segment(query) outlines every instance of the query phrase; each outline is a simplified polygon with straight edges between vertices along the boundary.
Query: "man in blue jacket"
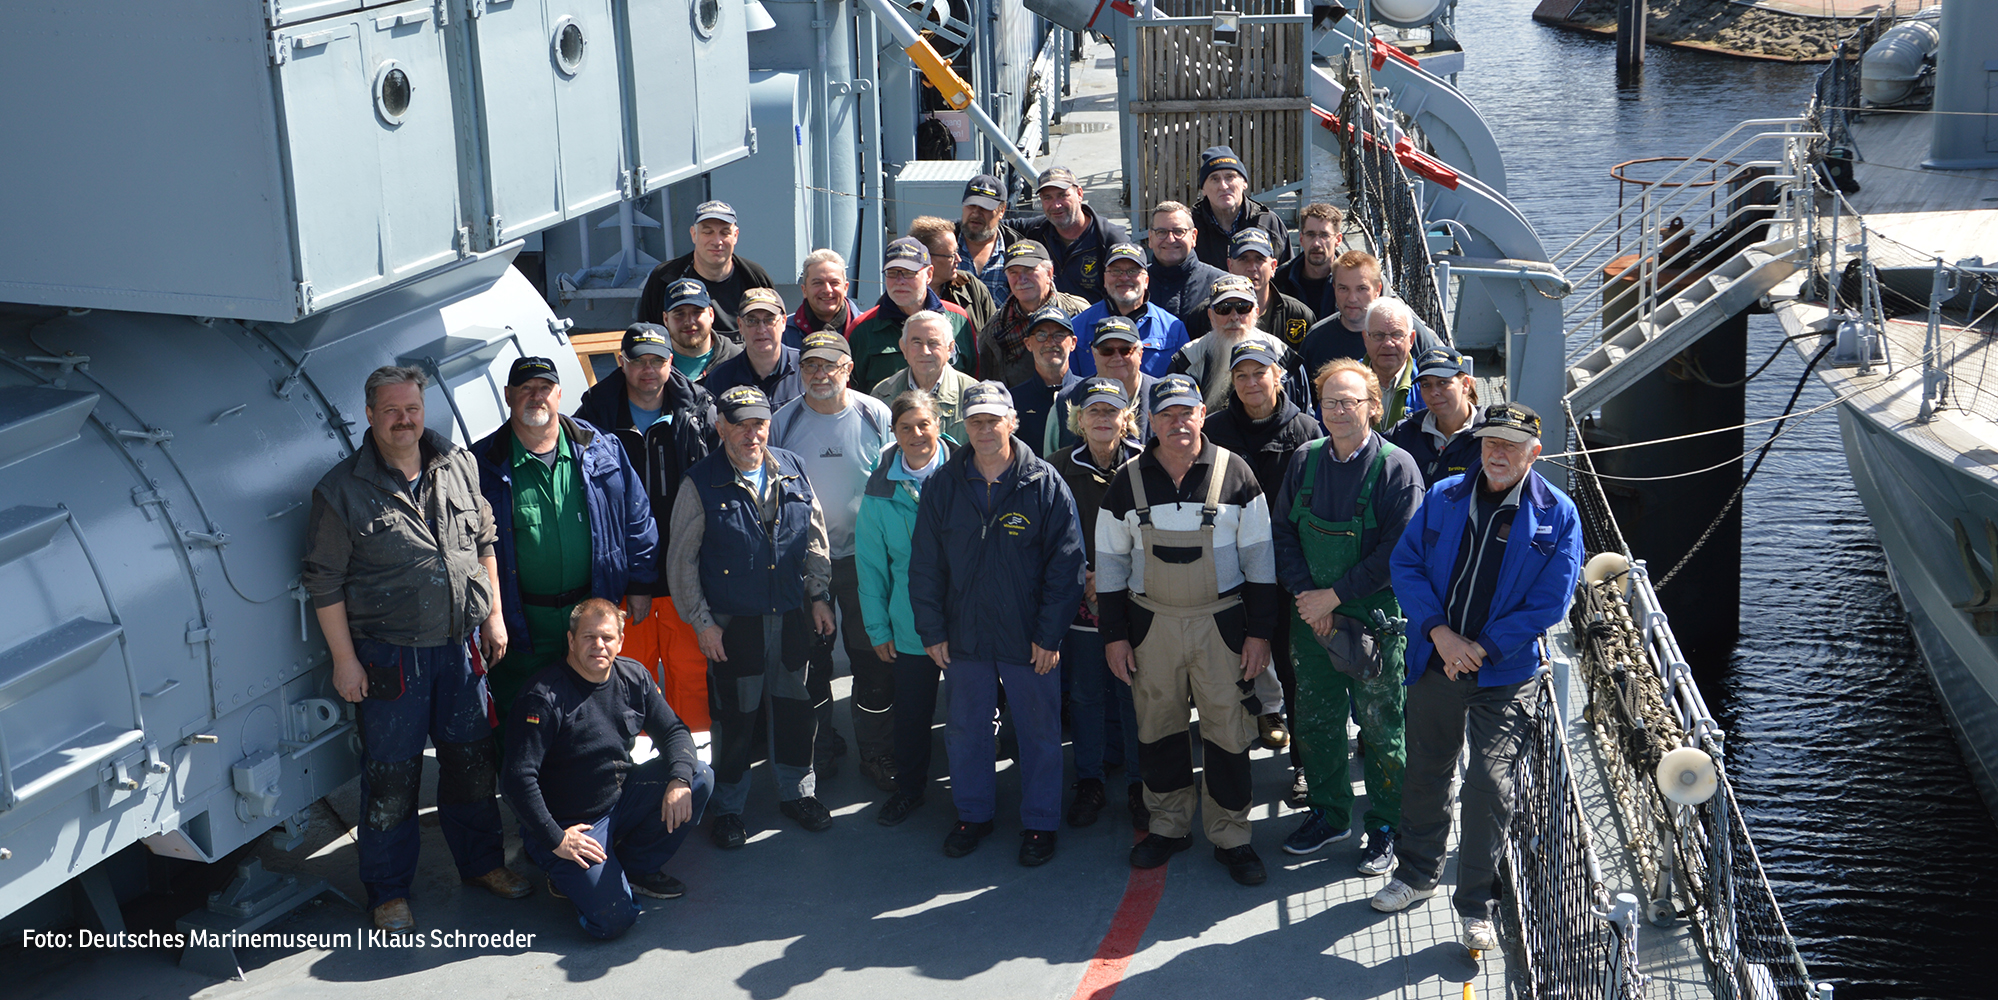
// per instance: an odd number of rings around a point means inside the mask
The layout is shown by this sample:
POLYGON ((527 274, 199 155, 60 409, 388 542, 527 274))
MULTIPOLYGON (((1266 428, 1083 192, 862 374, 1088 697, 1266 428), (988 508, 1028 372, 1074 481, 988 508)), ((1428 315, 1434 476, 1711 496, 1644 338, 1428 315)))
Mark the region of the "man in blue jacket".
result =
POLYGON ((471 448, 479 465, 480 490, 492 508, 497 529, 496 554, 509 651, 490 671, 490 690, 502 720, 530 676, 567 655, 568 614, 583 599, 595 596, 615 602, 628 598, 633 622, 643 621, 650 611, 652 587, 658 576, 657 535, 647 489, 616 438, 585 421, 560 415, 561 386, 555 364, 545 357, 522 357, 512 364, 505 393, 510 420, 471 448))
POLYGON ((992 722, 999 688, 1003 683, 1018 735, 1022 779, 1020 864, 1035 867, 1052 858, 1061 810, 1063 778, 1058 650, 1084 594, 1084 559, 1078 511, 1064 480, 1013 435, 1019 423, 1009 392, 995 381, 972 385, 964 394, 967 447, 955 452, 922 493, 911 543, 909 588, 916 629, 929 655, 949 678, 949 724, 945 740, 959 821, 943 843, 946 856, 963 857, 994 829, 996 789, 992 722))
POLYGON ((1456 761, 1468 738, 1470 749, 1462 795, 1458 886, 1452 899, 1464 923, 1463 944, 1476 951, 1498 947, 1492 922, 1492 890, 1512 806, 1511 770, 1536 712, 1531 683, 1539 667, 1536 638, 1564 617, 1581 569, 1585 549, 1575 504, 1530 468, 1541 452, 1539 416, 1524 404, 1502 403, 1487 408, 1485 423, 1474 432, 1483 447, 1478 471, 1444 479, 1431 489, 1390 556, 1391 581, 1407 621, 1406 767, 1395 877, 1370 900, 1376 911, 1396 912, 1435 892, 1443 869, 1451 819, 1450 796, 1456 761))

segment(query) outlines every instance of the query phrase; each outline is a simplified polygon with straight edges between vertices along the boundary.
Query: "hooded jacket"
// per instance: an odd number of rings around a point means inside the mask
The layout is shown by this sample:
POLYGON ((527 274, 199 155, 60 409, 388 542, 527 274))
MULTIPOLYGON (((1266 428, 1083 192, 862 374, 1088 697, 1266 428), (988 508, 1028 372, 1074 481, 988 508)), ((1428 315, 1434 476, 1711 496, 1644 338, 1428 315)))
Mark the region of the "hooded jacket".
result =
MULTIPOLYGON (((925 650, 917 632, 909 591, 910 552, 921 492, 908 480, 891 478, 890 472, 901 465, 901 446, 893 445, 886 449, 864 489, 855 531, 857 587, 861 613, 870 646, 892 642, 899 653, 921 656, 925 650)), ((940 461, 947 462, 951 451, 948 440, 938 439, 940 461)))
MULTIPOLYGON (((1290 393, 1280 389, 1276 407, 1271 415, 1261 420, 1251 420, 1231 387, 1224 407, 1208 415, 1202 433, 1220 446, 1242 457, 1249 463, 1265 493, 1274 496, 1283 479, 1292 454, 1308 442, 1325 435, 1318 421, 1293 403, 1290 393)), ((1273 518, 1283 515, 1272 510, 1273 518)))
MULTIPOLYGON (((623 369, 614 371, 584 393, 575 417, 616 437, 643 482, 651 511, 669 513, 687 469, 720 447, 712 395, 669 365, 661 406, 672 419, 658 421, 642 433, 634 429, 623 369)), ((656 547, 657 577, 650 583, 631 583, 626 592, 662 596, 669 594, 664 563, 669 540, 662 521, 658 521, 659 535, 656 547)))

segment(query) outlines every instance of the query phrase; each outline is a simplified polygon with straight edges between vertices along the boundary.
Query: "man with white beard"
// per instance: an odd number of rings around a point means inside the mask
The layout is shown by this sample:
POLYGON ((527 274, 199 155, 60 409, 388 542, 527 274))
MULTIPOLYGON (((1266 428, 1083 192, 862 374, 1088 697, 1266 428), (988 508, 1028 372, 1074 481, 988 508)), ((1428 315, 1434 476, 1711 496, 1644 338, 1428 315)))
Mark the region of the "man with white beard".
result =
POLYGON ((584 421, 560 415, 561 388, 555 364, 547 358, 523 357, 512 363, 505 394, 510 420, 473 447, 479 466, 480 489, 494 512, 501 605, 509 641, 506 655, 488 669, 491 693, 502 720, 530 676, 567 655, 568 616, 575 605, 594 595, 616 603, 628 597, 631 620, 641 623, 651 611, 651 589, 658 576, 657 533, 646 487, 614 436, 584 421))

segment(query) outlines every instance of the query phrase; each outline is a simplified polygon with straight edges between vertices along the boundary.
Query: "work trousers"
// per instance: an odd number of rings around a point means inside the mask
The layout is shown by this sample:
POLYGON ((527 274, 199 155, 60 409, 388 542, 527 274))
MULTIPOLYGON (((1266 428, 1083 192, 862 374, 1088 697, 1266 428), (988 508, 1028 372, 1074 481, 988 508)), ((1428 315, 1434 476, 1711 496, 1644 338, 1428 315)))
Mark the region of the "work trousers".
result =
POLYGON ((434 739, 438 752, 439 774, 437 792, 439 825, 462 878, 476 878, 504 864, 501 817, 495 800, 497 756, 485 677, 473 672, 463 642, 431 647, 405 647, 356 637, 355 653, 368 673, 370 694, 357 706, 364 757, 360 790, 365 814, 357 822, 359 870, 370 909, 410 894, 421 842, 417 811, 425 742, 434 739))
POLYGON ((1328 824, 1337 829, 1349 829, 1353 800, 1345 722, 1349 715, 1357 720, 1366 749, 1362 765, 1369 802, 1364 829, 1399 828, 1406 754, 1404 743, 1404 688, 1399 656, 1376 678, 1364 681, 1336 669, 1320 646, 1294 640, 1297 696, 1293 736, 1303 763, 1309 787, 1309 805, 1322 811, 1328 824))
POLYGON ((942 673, 927 653, 905 653, 898 651, 892 669, 895 684, 893 724, 897 790, 905 794, 923 796, 929 780, 933 741, 932 721, 934 717, 942 673))
POLYGON ((1155 614, 1135 652, 1137 667, 1133 690, 1146 804, 1151 813, 1150 832, 1173 838, 1189 836, 1196 803, 1187 707, 1189 698, 1199 713, 1204 781, 1199 796, 1206 836, 1218 848, 1235 848, 1251 840, 1248 812, 1253 793, 1248 748, 1258 736, 1255 716, 1261 705, 1253 684, 1242 680, 1241 654, 1229 648, 1212 615, 1155 614))
POLYGON ((1107 763, 1126 763, 1129 784, 1140 783, 1138 728, 1131 687, 1115 677, 1109 670, 1100 632, 1071 628, 1062 645, 1061 669, 1069 683, 1074 764, 1078 779, 1103 779, 1107 763), (1121 737, 1113 755, 1107 734, 1109 712, 1116 713, 1121 737))
MULTIPOLYGON (((875 656, 864 625, 859 603, 856 558, 849 556, 831 561, 830 597, 836 611, 839 637, 846 649, 853 680, 850 698, 851 725, 863 760, 893 752, 893 730, 892 711, 896 687, 894 667, 875 656)), ((810 692, 820 727, 819 740, 822 746, 833 739, 831 682, 836 672, 831 645, 815 646, 811 656, 810 692)))
POLYGON ((792 800, 816 793, 811 756, 816 723, 806 688, 806 665, 811 636, 807 610, 795 609, 777 616, 718 616, 727 660, 709 663, 710 712, 713 724, 714 809, 720 815, 740 815, 749 794, 749 767, 757 755, 754 743, 758 710, 767 712, 766 752, 774 770, 780 800, 792 800))
POLYGON ((661 872, 701 817, 713 791, 713 773, 707 765, 695 763, 690 818, 669 832, 661 818, 662 804, 670 777, 670 761, 663 754, 626 773, 618 799, 610 812, 592 821, 589 836, 605 848, 606 860, 587 868, 553 854, 551 845, 542 845, 524 824, 520 831, 525 851, 576 909, 579 923, 588 934, 601 940, 617 939, 631 927, 640 912, 625 873, 661 872))
POLYGON ((705 732, 711 728, 708 706, 707 665, 693 628, 681 618, 670 598, 662 595, 653 599, 652 610, 642 623, 627 620, 620 654, 643 664, 658 684, 667 703, 692 732, 705 732))
POLYGON ((1452 900, 1461 916, 1492 919, 1492 891, 1513 805, 1510 771, 1536 721, 1533 681, 1494 687, 1479 687, 1475 671, 1450 681, 1442 669, 1431 667, 1408 689, 1406 707, 1408 749, 1401 821, 1396 842, 1397 866, 1395 877, 1418 889, 1433 888, 1441 880, 1451 820, 1451 799, 1458 758, 1468 739, 1469 757, 1461 792, 1458 885, 1452 900))
POLYGON ((948 671, 949 720, 946 733, 953 796, 960 822, 992 821, 996 813, 995 749, 993 723, 1001 683, 1004 687, 1018 740, 1022 782, 1021 823, 1026 830, 1056 831, 1061 813, 1063 767, 1061 749, 1060 680, 1056 671, 1038 675, 1030 664, 972 660, 954 656, 948 671))

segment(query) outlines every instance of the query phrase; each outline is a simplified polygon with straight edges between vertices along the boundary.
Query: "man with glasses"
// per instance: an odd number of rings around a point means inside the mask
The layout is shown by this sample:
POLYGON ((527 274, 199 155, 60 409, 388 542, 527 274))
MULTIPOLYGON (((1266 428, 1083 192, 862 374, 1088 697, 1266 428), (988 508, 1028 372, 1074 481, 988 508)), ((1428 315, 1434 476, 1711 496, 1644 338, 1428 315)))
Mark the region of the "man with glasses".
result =
POLYGON ((933 216, 920 216, 911 223, 909 237, 922 242, 930 252, 933 264, 931 288, 945 303, 953 303, 964 309, 974 330, 982 330, 991 320, 998 308, 989 290, 977 276, 958 267, 959 247, 953 224, 947 220, 933 216))
POLYGON ((1082 297, 1057 290, 1054 264, 1046 247, 1034 240, 1021 240, 1006 248, 1006 274, 1011 294, 1005 305, 979 332, 978 371, 988 379, 1011 386, 1032 377, 1035 361, 1025 341, 1031 316, 1048 306, 1057 307, 1072 317, 1088 308, 1090 303, 1082 297))
POLYGON ((1334 265, 1340 255, 1343 215, 1337 207, 1319 201, 1308 205, 1299 214, 1297 237, 1300 252, 1278 271, 1274 282, 1278 289, 1304 303, 1318 317, 1330 317, 1338 308, 1331 281, 1334 265))
MULTIPOLYGON (((1107 316, 1097 321, 1093 327, 1090 351, 1098 377, 1115 379, 1123 388, 1126 400, 1130 400, 1136 420, 1137 439, 1142 442, 1150 439, 1149 410, 1142 404, 1158 378, 1144 370, 1145 348, 1136 325, 1124 316, 1107 316)), ((1071 408, 1079 406, 1084 387, 1078 385, 1063 396, 1058 407, 1061 423, 1059 448, 1071 447, 1081 440, 1067 427, 1067 416, 1071 408)))
POLYGON ((848 338, 854 357, 853 383, 872 388, 907 367, 900 346, 905 320, 915 312, 930 311, 944 316, 957 356, 975 364, 975 331, 964 308, 944 301, 932 288, 932 260, 928 248, 918 240, 903 236, 890 242, 884 251, 882 270, 883 293, 874 307, 863 314, 848 338))
POLYGON ((996 308, 1004 305, 1011 292, 1005 274, 1004 250, 1022 237, 1018 230, 1004 221, 1006 202, 1004 188, 998 178, 989 174, 979 174, 968 180, 962 196, 961 218, 954 231, 959 251, 957 268, 972 274, 985 284, 996 308))
POLYGON ((1400 422, 1406 414, 1418 412, 1425 407, 1421 397, 1413 391, 1412 346, 1415 340, 1413 312, 1398 298, 1384 297, 1376 300, 1368 309, 1366 324, 1366 363, 1381 382, 1385 404, 1374 425, 1375 431, 1386 431, 1400 422))
MULTIPOLYGON (((805 394, 776 410, 770 422, 770 444, 796 455, 818 498, 828 540, 831 563, 830 595, 837 611, 853 675, 849 713, 864 775, 883 791, 894 791, 892 666, 876 657, 861 620, 854 537, 861 497, 884 448, 894 441, 889 407, 873 397, 848 390, 852 361, 847 342, 836 334, 821 331, 807 337, 803 359, 805 394)), ((820 733, 815 761, 824 779, 832 776, 833 743, 826 735, 834 728, 831 682, 835 666, 830 643, 813 648, 808 682, 820 733)))
POLYGON ((1201 260, 1195 252, 1198 234, 1193 224, 1190 208, 1176 201, 1164 201, 1152 210, 1149 240, 1152 262, 1148 270, 1148 301, 1184 321, 1204 314, 1206 300, 1213 281, 1228 273, 1201 260))
POLYGON ((716 396, 737 385, 751 385, 762 391, 773 407, 780 407, 804 393, 798 365, 799 350, 783 345, 782 334, 785 322, 785 306, 775 289, 757 288, 744 292, 737 325, 743 339, 743 352, 712 368, 702 380, 703 387, 716 396))
MULTIPOLYGON (((1142 248, 1132 243, 1121 243, 1111 248, 1105 268, 1105 298, 1075 316, 1076 329, 1092 333, 1098 321, 1113 315, 1130 319, 1139 332, 1146 356, 1152 365, 1146 372, 1154 376, 1164 375, 1172 355, 1190 339, 1187 327, 1178 317, 1150 302, 1148 296, 1150 281, 1142 248)), ((1090 339, 1080 339, 1073 365, 1078 374, 1085 377, 1096 374, 1090 339)))
POLYGON ((1035 375, 1010 388, 1019 421, 1019 437, 1036 455, 1052 461, 1064 436, 1066 416, 1056 402, 1083 380, 1072 371, 1070 359, 1076 343, 1071 317, 1058 307, 1050 305, 1029 316, 1029 331, 1026 342, 1035 360, 1035 375))

